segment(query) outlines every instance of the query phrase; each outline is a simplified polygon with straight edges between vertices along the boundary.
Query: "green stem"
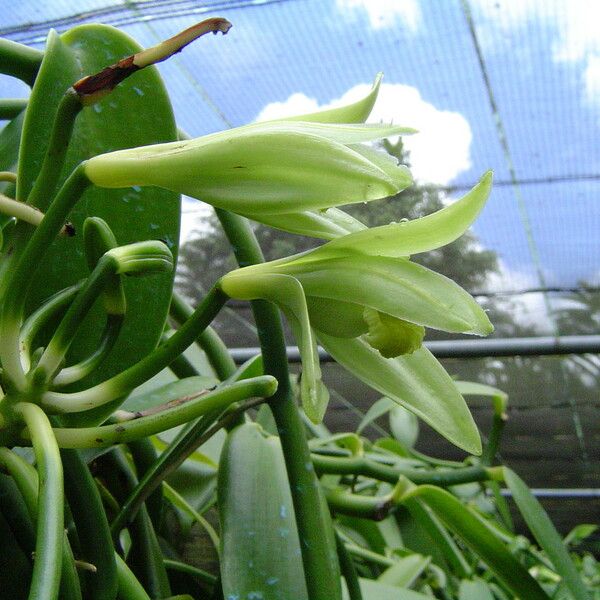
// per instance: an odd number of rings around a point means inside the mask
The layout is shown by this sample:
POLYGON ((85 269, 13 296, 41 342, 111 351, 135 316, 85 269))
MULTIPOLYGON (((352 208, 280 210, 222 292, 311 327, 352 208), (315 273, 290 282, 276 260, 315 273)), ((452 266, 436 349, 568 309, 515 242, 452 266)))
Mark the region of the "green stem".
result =
POLYGON ((212 586, 217 582, 217 577, 214 575, 196 567, 178 561, 167 559, 164 560, 165 567, 169 570, 177 571, 191 575, 196 578, 202 583, 212 586))
POLYGON ((490 479, 491 475, 485 467, 479 466, 473 466, 454 469, 447 469, 429 470, 413 468, 404 468, 385 465, 361 456, 351 457, 340 457, 326 456, 312 453, 311 458, 317 474, 339 474, 360 475, 395 484, 400 476, 404 476, 416 484, 422 484, 429 483, 443 487, 477 481, 482 481, 490 479))
POLYGON ((83 107, 79 97, 73 88, 69 88, 62 97, 58 106, 45 156, 39 173, 28 196, 27 201, 31 206, 43 208, 50 200, 59 181, 76 118, 83 107))
POLYGON ((506 421, 506 415, 503 411, 499 415, 497 411, 494 411, 492 426, 487 443, 484 448, 481 458, 481 463, 487 466, 492 465, 496 457, 498 450, 502 434, 506 421))
POLYGON ((166 410, 131 420, 115 424, 84 428, 54 428, 54 434, 61 448, 96 448, 134 441, 167 430, 214 411, 222 411, 232 404, 253 397, 265 398, 272 395, 276 388, 276 381, 271 376, 262 376, 234 383, 182 403, 166 410))
POLYGON ((81 281, 76 284, 60 291, 48 299, 34 312, 29 316, 22 326, 20 334, 20 343, 22 350, 23 360, 26 361, 24 367, 27 371, 30 367, 30 359, 31 349, 35 339, 38 334, 50 319, 54 318, 57 313, 65 308, 73 299, 85 282, 81 281))
MULTIPOLYGON (((332 527, 329 515, 322 510, 319 485, 313 469, 301 417, 293 398, 288 367, 285 342, 280 314, 276 307, 264 301, 254 301, 252 305, 259 335, 265 372, 275 377, 279 383, 278 390, 269 402, 277 427, 283 450, 296 517, 308 593, 311 600, 334 600, 341 597, 340 583, 337 574, 335 549, 329 546, 330 537, 325 533, 332 527)), ((243 266, 264 262, 261 249, 246 219, 216 208, 216 213, 234 251, 239 265, 243 266)))
MULTIPOLYGON (((127 561, 133 572, 148 592, 152 598, 163 598, 171 594, 169 581, 164 567, 162 554, 154 527, 145 507, 143 507, 129 527, 129 532, 131 539, 131 544, 127 557, 127 561)), ((130 464, 123 451, 119 447, 103 456, 103 465, 106 470, 104 474, 112 491, 119 501, 123 500, 137 484, 137 479, 130 464)))
POLYGON ((397 505, 392 494, 388 494, 383 496, 365 496, 357 494, 353 494, 339 488, 325 488, 325 496, 328 504, 335 513, 343 514, 376 521, 381 521, 394 511, 397 505))
MULTIPOLYGON (((137 488, 139 482, 154 465, 158 458, 156 449, 150 438, 145 437, 138 440, 130 442, 127 444, 136 472, 138 481, 137 488)), ((145 505, 150 518, 156 531, 160 531, 162 522, 163 506, 163 492, 160 486, 157 486, 155 490, 145 498, 145 505)))
POLYGON ((52 386, 64 386, 78 381, 93 371, 100 365, 110 352, 114 346, 121 331, 124 320, 124 315, 116 314, 108 314, 105 326, 100 340, 96 349, 88 356, 77 364, 61 369, 54 378, 52 382, 52 386))
POLYGON ((105 256, 98 261, 95 268, 87 278, 54 333, 43 353, 34 371, 43 375, 45 381, 50 382, 62 365, 67 352, 74 339, 77 332, 87 314, 104 289, 111 281, 119 266, 114 259, 105 256))
POLYGON ((25 247, 15 266, 9 274, 3 296, 4 304, 0 329, 0 338, 4 341, 0 347, 0 360, 6 373, 16 388, 22 391, 26 390, 26 381, 20 359, 19 337, 22 315, 29 288, 48 247, 61 229, 68 214, 89 184, 82 164, 71 173, 49 208, 44 218, 25 247))
POLYGON ((80 392, 72 393, 47 392, 43 395, 42 402, 48 409, 59 412, 77 412, 103 405, 126 394, 152 377, 165 368, 181 353, 194 342, 198 336, 212 321, 229 298, 219 288, 213 287, 193 314, 173 336, 138 363, 104 382, 80 392))
POLYGON ((65 491, 76 528, 79 545, 80 558, 96 566, 96 572, 85 575, 88 600, 114 600, 117 587, 117 572, 109 526, 106 515, 97 486, 85 462, 79 453, 74 450, 62 450, 61 455, 65 471, 68 475, 65 479, 65 491))
POLYGON ((18 43, 5 39, 0 39, 0 73, 18 78, 32 87, 41 64, 44 54, 40 51, 18 43))
MULTIPOLYGON (((225 380, 236 371, 236 366, 229 352, 227 347, 212 327, 208 327, 198 335, 197 343, 204 352, 211 366, 220 380, 225 380)), ((173 292, 170 310, 171 317, 181 326, 186 321, 192 317, 194 311, 177 292, 173 292)))
POLYGON ((29 596, 29 600, 53 600, 57 598, 60 586, 64 536, 64 510, 63 473, 59 450, 48 418, 39 406, 29 403, 17 403, 14 408, 16 413, 22 416, 31 435, 39 476, 39 488, 38 493, 36 554, 29 596))
POLYGON ((133 518, 148 496, 179 466, 202 444, 222 428, 226 428, 230 423, 237 420, 249 407, 256 406, 256 402, 251 401, 243 404, 218 419, 221 412, 217 410, 213 411, 200 419, 185 425, 177 436, 161 454, 152 467, 143 476, 136 487, 123 504, 119 513, 112 523, 112 530, 115 535, 133 518))
POLYGON ((18 116, 22 111, 26 109, 29 100, 20 98, 16 99, 10 99, 6 98, 4 99, 0 99, 0 120, 11 120, 18 116))
POLYGON ((341 570, 347 585, 349 600, 363 600, 362 594, 359 581, 352 557, 346 548, 344 542, 336 531, 336 546, 340 563, 341 570))

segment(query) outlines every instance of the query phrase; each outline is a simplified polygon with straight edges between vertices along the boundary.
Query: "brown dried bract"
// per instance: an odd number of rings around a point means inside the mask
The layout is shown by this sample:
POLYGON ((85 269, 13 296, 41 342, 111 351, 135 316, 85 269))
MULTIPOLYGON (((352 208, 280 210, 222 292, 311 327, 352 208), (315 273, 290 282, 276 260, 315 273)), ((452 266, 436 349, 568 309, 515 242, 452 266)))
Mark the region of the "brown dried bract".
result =
POLYGON ((74 84, 73 88, 80 97, 82 104, 87 105, 93 104, 105 95, 111 92, 116 86, 133 73, 150 65, 166 60, 174 54, 179 52, 186 46, 196 39, 210 32, 226 34, 233 25, 224 18, 212 18, 203 21, 152 47, 125 58, 95 74, 82 78, 74 84))

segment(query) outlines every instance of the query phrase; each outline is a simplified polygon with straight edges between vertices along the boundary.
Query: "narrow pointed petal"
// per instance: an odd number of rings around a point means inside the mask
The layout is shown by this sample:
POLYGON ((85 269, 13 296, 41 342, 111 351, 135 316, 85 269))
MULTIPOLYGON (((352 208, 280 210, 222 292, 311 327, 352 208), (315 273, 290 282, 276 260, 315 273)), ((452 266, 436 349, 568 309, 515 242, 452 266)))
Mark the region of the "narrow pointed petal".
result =
POLYGON ((481 454, 481 442, 477 428, 466 404, 450 377, 431 353, 423 347, 411 354, 387 360, 361 339, 347 340, 332 337, 319 333, 319 341, 336 361, 369 386, 399 403, 425 421, 452 443, 471 454, 477 455, 481 454))
POLYGON ((361 252, 366 254, 396 257, 407 256, 441 247, 455 240, 463 234, 475 220, 485 204, 491 190, 492 172, 488 171, 474 188, 461 199, 430 215, 407 222, 395 223, 373 228, 337 239, 326 244, 317 251, 320 255, 336 252, 345 252, 350 249, 355 252, 361 252))
POLYGON ((294 278, 286 275, 272 274, 247 275, 240 270, 225 275, 221 280, 221 289, 230 297, 244 300, 267 299, 278 305, 290 323, 300 351, 302 364, 301 391, 302 405, 307 416, 315 423, 320 423, 325 413, 329 398, 328 392, 322 381, 316 342, 310 323, 305 297, 301 284, 294 278))
POLYGON ((359 255, 340 258, 320 261, 304 261, 302 256, 292 263, 271 266, 271 270, 280 270, 296 277, 301 283, 307 296, 326 298, 363 305, 415 324, 451 332, 486 335, 492 332, 493 328, 485 312, 466 291, 449 279, 422 266, 407 260, 359 255))
POLYGON ((291 233, 329 240, 367 228, 363 223, 339 209, 333 207, 325 210, 304 211, 295 213, 278 213, 270 214, 246 212, 244 216, 261 223, 291 233))
POLYGON ((376 77, 371 90, 365 97, 354 103, 344 106, 292 117, 285 120, 295 120, 325 123, 360 123, 365 121, 369 117, 378 95, 383 73, 378 73, 376 77))

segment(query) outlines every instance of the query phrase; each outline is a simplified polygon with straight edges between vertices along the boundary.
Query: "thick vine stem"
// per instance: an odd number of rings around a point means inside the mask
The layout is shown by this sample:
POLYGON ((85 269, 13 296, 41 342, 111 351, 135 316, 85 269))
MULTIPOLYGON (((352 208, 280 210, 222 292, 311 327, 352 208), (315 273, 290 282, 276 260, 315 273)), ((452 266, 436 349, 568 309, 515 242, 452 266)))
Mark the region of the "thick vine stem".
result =
MULTIPOLYGON (((220 380, 224 380, 231 376, 236 370, 236 366, 226 346, 212 327, 207 327, 204 331, 199 334, 197 341, 198 344, 205 354, 211 366, 220 380)), ((194 309, 188 305, 182 297, 178 293, 174 291, 172 297, 170 308, 170 315, 180 326, 193 315, 194 309)))
POLYGON ((18 116, 27 106, 28 100, 19 98, 7 98, 3 99, 0 99, 0 120, 11 120, 18 116))
POLYGON ((58 598, 61 575, 64 537, 64 507, 63 472, 59 449, 47 416, 39 406, 29 403, 17 403, 14 408, 16 414, 22 417, 31 436, 39 475, 39 483, 37 509, 37 528, 36 551, 29 600, 54 600, 58 598))
MULTIPOLYGON (((331 526, 330 515, 323 513, 318 480, 313 470, 303 424, 292 393, 281 319, 278 309, 266 301, 253 301, 252 305, 259 335, 264 364, 265 372, 276 377, 279 383, 278 390, 269 402, 277 427, 283 450, 297 522, 308 593, 311 600, 334 600, 341 597, 340 583, 333 566, 337 561, 334 548, 330 548, 327 531, 331 526)), ((261 249, 246 219, 216 208, 216 213, 228 238, 240 266, 264 262, 261 249)))
POLYGON ((333 457, 312 453, 311 458, 317 474, 337 474, 360 475, 395 484, 400 476, 404 476, 416 484, 431 484, 445 487, 464 483, 488 480, 494 475, 494 471, 481 466, 466 466, 454 469, 434 469, 401 468, 379 463, 364 457, 333 457))
POLYGON ((0 39, 0 73, 19 78, 30 86, 32 86, 35 80, 43 58, 43 52, 7 39, 0 39))
POLYGON ((47 211, 46 215, 34 232, 19 258, 14 268, 8 275, 3 297, 4 304, 0 326, 0 336, 3 341, 0 351, 0 361, 6 374, 17 391, 24 391, 27 386, 25 375, 20 360, 19 340, 23 309, 29 288, 40 264, 47 248, 62 227, 68 214, 90 183, 84 175, 83 163, 71 173, 47 211))
POLYGON ((80 392, 70 393, 46 392, 42 397, 42 405, 48 410, 60 413, 77 412, 97 407, 112 401, 126 394, 165 368, 180 354, 195 341, 198 336, 213 320, 229 298, 217 287, 213 287, 191 317, 165 342, 138 363, 104 382, 80 392))
POLYGON ((92 448, 105 447, 120 443, 129 442, 167 430, 217 410, 222 411, 232 404, 253 397, 269 397, 276 391, 277 383, 272 376, 260 376, 225 386, 212 392, 200 393, 195 397, 183 399, 166 410, 155 412, 139 418, 114 424, 85 428, 55 428, 53 432, 59 445, 63 448, 92 448))

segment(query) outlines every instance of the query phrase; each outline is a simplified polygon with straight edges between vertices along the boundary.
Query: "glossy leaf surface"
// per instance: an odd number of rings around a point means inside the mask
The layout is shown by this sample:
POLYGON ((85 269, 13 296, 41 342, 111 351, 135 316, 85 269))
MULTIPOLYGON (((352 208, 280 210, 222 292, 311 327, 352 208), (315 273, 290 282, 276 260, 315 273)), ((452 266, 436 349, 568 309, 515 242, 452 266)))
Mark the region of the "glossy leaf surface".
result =
MULTIPOLYGON (((57 105, 66 89, 84 75, 96 72, 121 58, 139 50, 139 46, 123 33, 107 26, 88 25, 75 28, 60 36, 51 31, 43 63, 33 89, 26 114, 20 153, 18 195, 22 199, 26 198, 40 169, 57 105)), ((86 108, 78 115, 62 179, 82 160, 105 151, 175 139, 176 130, 169 100, 156 70, 149 68, 135 74, 97 104, 86 108)), ((176 254, 179 231, 179 200, 175 194, 157 189, 107 191, 92 188, 86 192, 70 216, 76 230, 80 232, 86 216, 100 216, 110 225, 120 245, 148 239, 163 239, 176 254)), ((113 352, 91 379, 96 382, 136 362, 156 345, 163 327, 169 304, 173 273, 164 273, 146 278, 127 279, 125 283, 128 311, 123 332, 113 352)), ((55 240, 40 268, 29 303, 29 311, 52 294, 89 274, 82 247, 82 235, 55 240)), ((72 363, 91 354, 97 343, 105 319, 98 306, 82 328, 71 353, 72 363)))

